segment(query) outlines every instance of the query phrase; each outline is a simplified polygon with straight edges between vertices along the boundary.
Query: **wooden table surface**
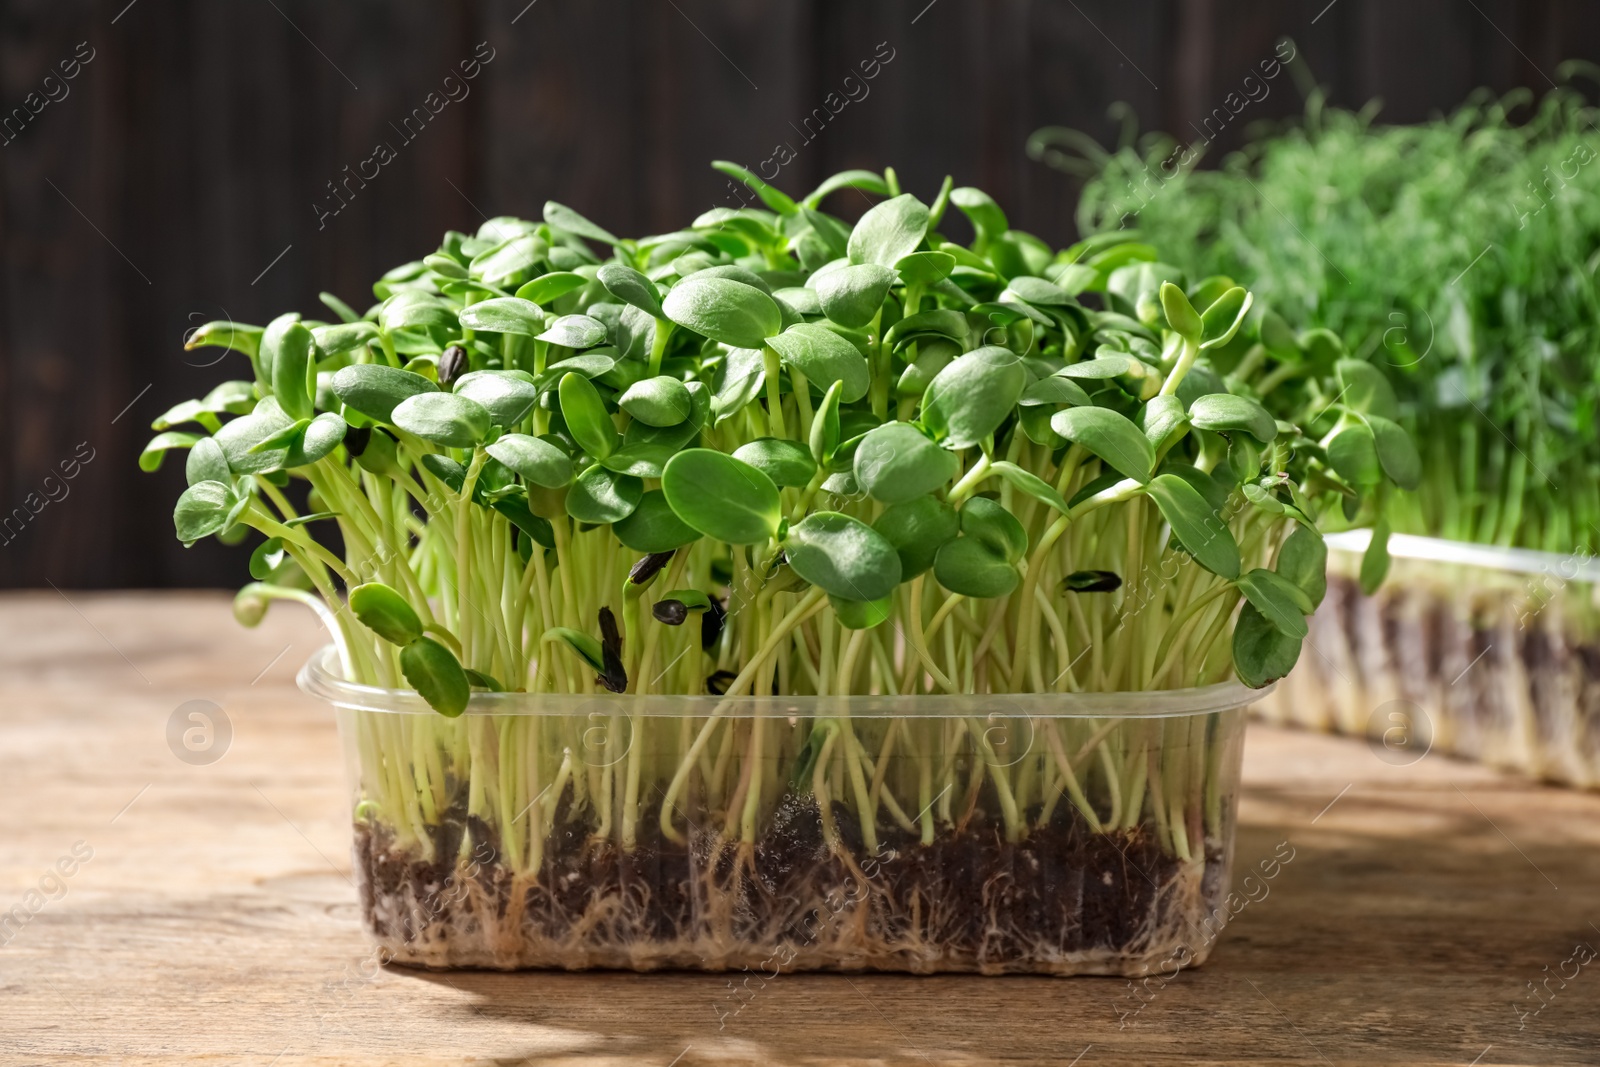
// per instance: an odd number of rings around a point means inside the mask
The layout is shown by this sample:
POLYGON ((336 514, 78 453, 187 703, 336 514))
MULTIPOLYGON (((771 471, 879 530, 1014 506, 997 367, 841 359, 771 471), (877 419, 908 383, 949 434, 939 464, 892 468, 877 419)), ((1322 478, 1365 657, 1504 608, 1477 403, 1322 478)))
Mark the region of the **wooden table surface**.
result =
POLYGON ((1232 921, 1205 967, 1136 995, 1124 979, 784 976, 771 981, 719 1029, 729 981, 716 975, 426 973, 372 967, 351 884, 341 761, 330 710, 297 692, 292 676, 322 637, 306 611, 279 605, 257 631, 238 628, 223 594, 62 594, 50 591, 0 597, 0 778, 6 809, 0 852, 0 982, 0 1064, 185 1062, 290 1067, 305 1064, 898 1064, 953 1063, 1600 1064, 1600 933, 1600 796, 1542 787, 1435 755, 1396 767, 1361 743, 1253 726, 1247 743, 1236 882, 1287 842, 1294 855, 1232 921), (232 732, 198 755, 168 744, 169 719, 193 699, 221 706, 232 732))

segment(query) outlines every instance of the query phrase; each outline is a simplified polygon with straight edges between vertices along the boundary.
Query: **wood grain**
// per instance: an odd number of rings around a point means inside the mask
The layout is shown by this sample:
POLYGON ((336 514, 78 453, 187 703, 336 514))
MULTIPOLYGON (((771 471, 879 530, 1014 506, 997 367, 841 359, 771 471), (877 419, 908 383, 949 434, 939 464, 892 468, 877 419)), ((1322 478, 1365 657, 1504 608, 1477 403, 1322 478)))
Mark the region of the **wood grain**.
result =
POLYGON ((330 712, 296 691, 292 675, 322 637, 307 615, 277 607, 257 631, 237 628, 222 595, 45 593, 0 597, 0 780, 11 803, 0 845, 0 911, 41 905, 0 950, 0 1064, 184 1062, 289 1067, 311 1064, 881 1064, 1594 1064, 1600 1043, 1600 966, 1585 967, 1519 1028, 1514 1004, 1532 1010, 1526 984, 1558 972, 1577 942, 1600 945, 1600 797, 1545 788, 1433 755, 1403 769, 1379 761, 1363 743, 1253 726, 1247 747, 1236 883, 1287 840, 1294 858, 1256 888, 1203 969, 1182 974, 1138 1003, 1123 980, 783 976, 764 985, 734 1017, 726 975, 422 973, 373 967, 350 882, 341 760, 330 712), (164 733, 176 707, 199 698, 222 706, 234 731, 224 756, 204 767, 178 761, 164 733), (57 888, 47 874, 79 842, 94 854, 57 888))

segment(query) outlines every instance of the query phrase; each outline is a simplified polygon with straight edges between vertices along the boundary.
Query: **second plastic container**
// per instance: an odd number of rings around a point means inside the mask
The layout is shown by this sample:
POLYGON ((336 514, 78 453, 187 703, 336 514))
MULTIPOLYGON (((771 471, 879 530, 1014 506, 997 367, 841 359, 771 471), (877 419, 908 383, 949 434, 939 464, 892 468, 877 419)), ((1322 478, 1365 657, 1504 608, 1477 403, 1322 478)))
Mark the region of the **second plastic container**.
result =
POLYGON ((346 683, 330 649, 313 658, 300 675, 303 688, 335 705, 350 774, 355 866, 365 919, 387 960, 431 967, 813 970, 1143 975, 1202 962, 1226 918, 1245 707, 1259 695, 1236 684, 1151 693, 885 698, 572 697, 522 694, 476 694, 464 716, 443 719, 413 694, 346 683))
POLYGON ((1258 709, 1265 718, 1372 738, 1382 756, 1396 763, 1412 762, 1430 751, 1452 753, 1549 780, 1585 787, 1600 787, 1600 565, 1586 552, 1563 555, 1400 535, 1390 537, 1391 570, 1383 586, 1371 598, 1362 594, 1357 577, 1367 530, 1329 536, 1329 593, 1310 622, 1310 632, 1296 669, 1258 709))

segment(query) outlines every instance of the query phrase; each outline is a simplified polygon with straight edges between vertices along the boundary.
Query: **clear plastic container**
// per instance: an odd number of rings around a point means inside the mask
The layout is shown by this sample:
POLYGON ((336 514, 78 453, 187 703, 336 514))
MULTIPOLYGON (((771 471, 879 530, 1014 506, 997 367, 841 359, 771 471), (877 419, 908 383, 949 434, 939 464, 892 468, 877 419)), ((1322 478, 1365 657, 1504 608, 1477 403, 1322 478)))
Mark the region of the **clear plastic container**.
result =
POLYGON ((1310 633, 1296 669, 1258 709, 1267 719, 1368 737, 1381 757, 1397 763, 1413 762, 1432 750, 1455 754, 1552 781, 1591 788, 1600 785, 1600 564, 1587 551, 1564 555, 1401 535, 1390 538, 1391 569, 1383 586, 1372 598, 1362 594, 1357 578, 1368 531, 1329 536, 1329 593, 1310 622, 1310 633))
POLYGON ((304 690, 335 705, 352 789, 354 860, 363 914, 386 960, 429 967, 814 970, 1142 975, 1203 962, 1226 918, 1245 710, 1260 694, 1233 683, 1183 691, 1005 696, 747 698, 478 694, 461 718, 441 718, 414 694, 346 683, 331 648, 316 654, 299 675, 304 690))

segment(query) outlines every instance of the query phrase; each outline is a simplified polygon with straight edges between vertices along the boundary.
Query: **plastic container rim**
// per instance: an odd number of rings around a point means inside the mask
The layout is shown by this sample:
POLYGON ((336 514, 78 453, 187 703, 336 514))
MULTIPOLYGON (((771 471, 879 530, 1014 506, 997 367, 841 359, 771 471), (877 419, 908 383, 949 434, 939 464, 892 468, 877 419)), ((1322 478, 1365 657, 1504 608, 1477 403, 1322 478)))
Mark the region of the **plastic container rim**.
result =
MULTIPOLYGON (((1391 558, 1470 566, 1510 573, 1538 575, 1551 573, 1565 581, 1600 583, 1600 561, 1593 557, 1491 545, 1396 533, 1389 537, 1388 551, 1391 558)), ((1325 543, 1332 550, 1356 554, 1364 553, 1371 539, 1371 529, 1356 529, 1325 535, 1325 543)))
MULTIPOLYGON (((887 696, 788 696, 728 698, 711 695, 682 695, 474 693, 464 714, 578 716, 610 714, 680 718, 718 715, 751 718, 822 717, 843 714, 859 717, 952 718, 1007 716, 1038 718, 1121 718, 1152 719, 1198 715, 1244 708, 1271 692, 1276 683, 1254 690, 1235 680, 1201 687, 1136 692, 887 696)), ((398 714, 437 715, 415 691, 390 689, 345 681, 341 676, 337 649, 331 643, 314 652, 296 676, 303 692, 343 709, 398 714)))

